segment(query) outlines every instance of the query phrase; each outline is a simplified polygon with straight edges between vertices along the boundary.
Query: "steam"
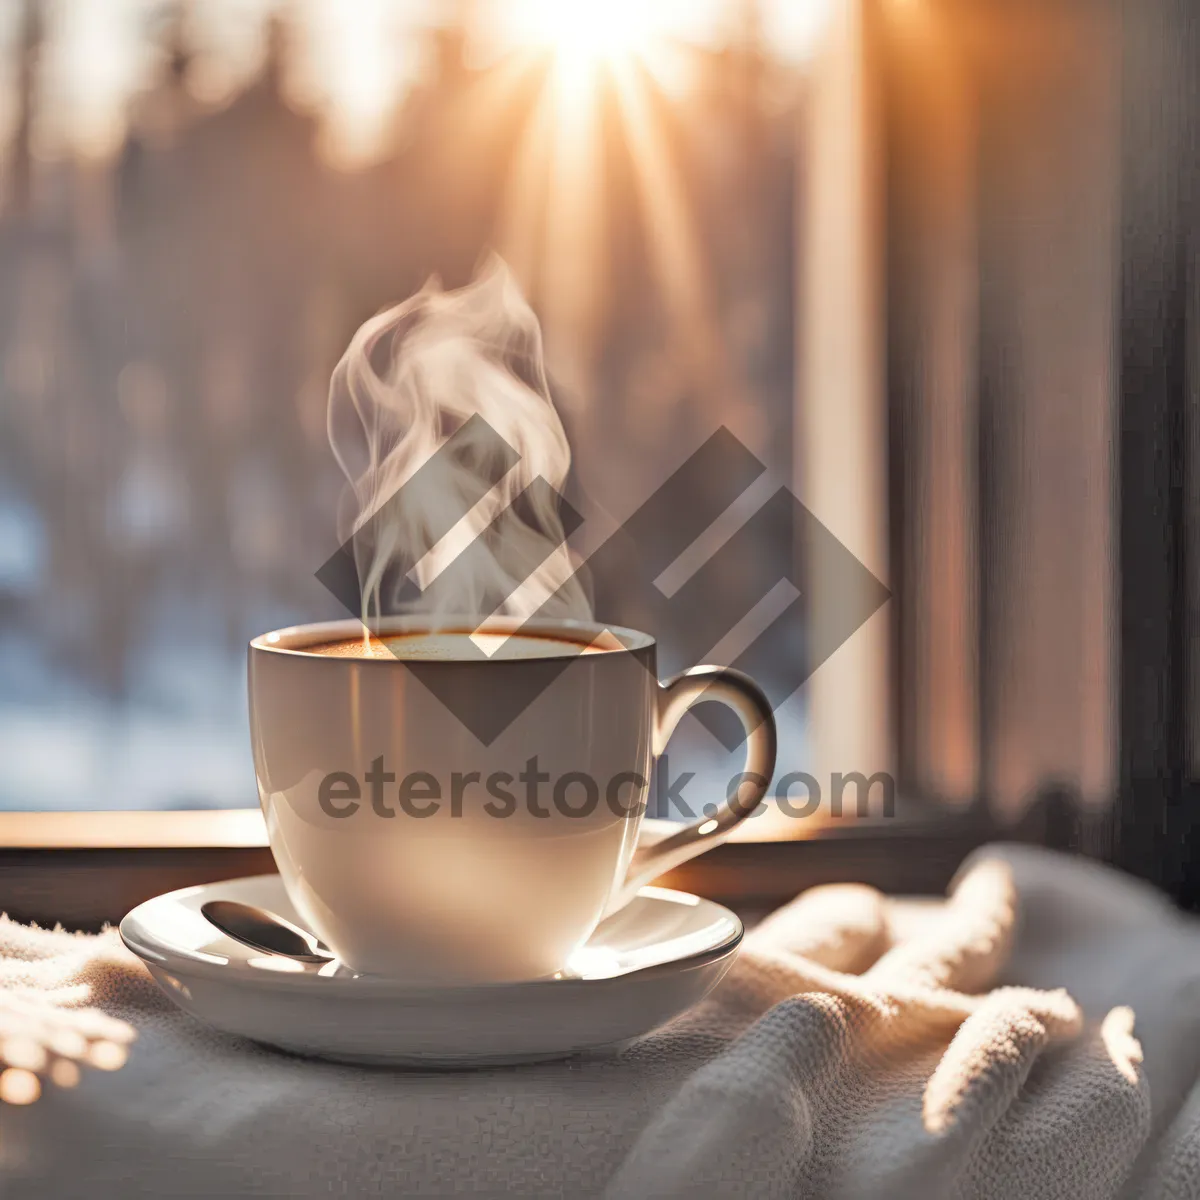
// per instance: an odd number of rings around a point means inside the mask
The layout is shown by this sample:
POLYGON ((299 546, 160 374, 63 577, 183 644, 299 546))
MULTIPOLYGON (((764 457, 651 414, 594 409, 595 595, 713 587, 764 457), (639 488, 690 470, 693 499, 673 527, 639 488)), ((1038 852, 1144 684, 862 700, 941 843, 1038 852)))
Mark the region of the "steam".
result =
POLYGON ((570 447, 549 393, 537 320, 502 260, 493 257, 468 287, 447 293, 434 279, 410 299, 371 318, 357 331, 332 376, 328 412, 329 443, 349 485, 339 516, 339 539, 352 542, 361 593, 363 621, 397 613, 428 613, 436 623, 449 617, 533 616, 588 619, 591 606, 574 572, 558 498, 570 465, 570 447))

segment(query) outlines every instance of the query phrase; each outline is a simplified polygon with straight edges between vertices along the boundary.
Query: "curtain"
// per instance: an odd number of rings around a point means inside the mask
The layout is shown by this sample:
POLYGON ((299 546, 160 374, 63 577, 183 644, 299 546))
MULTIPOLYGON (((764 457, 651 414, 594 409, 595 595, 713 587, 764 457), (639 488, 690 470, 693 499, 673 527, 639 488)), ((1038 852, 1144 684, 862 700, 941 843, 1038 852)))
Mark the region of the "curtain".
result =
POLYGON ((1200 498, 1196 446, 1198 340, 1197 129, 1200 17, 1185 0, 1001 3, 934 0, 877 9, 885 60, 888 462, 897 753, 901 790, 983 812, 1003 828, 1036 804, 1065 803, 1072 817, 1065 838, 1163 884, 1186 903, 1200 902, 1200 838, 1192 842, 1200 745, 1196 652, 1200 599, 1200 498))

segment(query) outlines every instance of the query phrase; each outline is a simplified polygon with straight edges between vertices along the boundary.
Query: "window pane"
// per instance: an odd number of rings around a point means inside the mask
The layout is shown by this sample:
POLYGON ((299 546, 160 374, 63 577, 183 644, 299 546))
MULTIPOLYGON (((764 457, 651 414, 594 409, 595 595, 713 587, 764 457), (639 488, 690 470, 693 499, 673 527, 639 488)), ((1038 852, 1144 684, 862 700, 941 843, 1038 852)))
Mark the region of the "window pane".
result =
MULTIPOLYGON (((794 485, 796 202, 810 56, 826 7, 820 0, 683 0, 656 5, 345 0, 218 0, 175 8, 143 0, 24 2, 0 7, 0 809, 240 806, 255 803, 245 715, 245 641, 268 628, 346 615, 313 575, 337 545, 335 516, 343 480, 327 444, 326 402, 330 371, 359 323, 436 276, 458 287, 492 246, 509 261, 543 324, 556 399, 575 450, 574 502, 617 523, 722 424, 766 465, 772 486, 794 485)), ((792 770, 806 766, 804 693, 795 693, 800 634, 759 669, 779 708, 792 770)), ((749 495, 727 532, 746 522, 741 554, 791 567, 792 526, 770 515, 765 487, 749 495)), ((671 751, 726 779, 734 756, 694 722, 671 751)), ((648 619, 634 589, 595 579, 597 615, 636 626, 648 619)), ((785 585, 730 642, 703 648, 733 658, 792 598, 785 585)), ((687 617, 661 635, 664 674, 697 661, 687 617)))

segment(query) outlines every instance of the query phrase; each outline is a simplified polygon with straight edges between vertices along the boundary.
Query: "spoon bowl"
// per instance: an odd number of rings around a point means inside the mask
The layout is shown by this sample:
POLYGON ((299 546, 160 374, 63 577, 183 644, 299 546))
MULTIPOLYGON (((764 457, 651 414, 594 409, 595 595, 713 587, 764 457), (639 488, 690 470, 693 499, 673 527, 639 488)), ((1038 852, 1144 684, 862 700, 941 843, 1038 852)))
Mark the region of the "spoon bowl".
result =
POLYGON ((226 935, 256 950, 306 963, 323 964, 335 961, 335 957, 319 939, 278 915, 253 905, 227 900, 213 900, 202 905, 200 911, 207 920, 226 935))

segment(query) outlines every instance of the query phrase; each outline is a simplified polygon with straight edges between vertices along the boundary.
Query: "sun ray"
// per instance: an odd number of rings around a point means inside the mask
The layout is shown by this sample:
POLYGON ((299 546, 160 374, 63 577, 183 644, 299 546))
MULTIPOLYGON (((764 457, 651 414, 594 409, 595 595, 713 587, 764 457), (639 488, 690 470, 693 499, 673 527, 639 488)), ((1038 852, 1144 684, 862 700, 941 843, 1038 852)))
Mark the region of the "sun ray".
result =
POLYGON ((604 242, 599 88, 564 86, 554 67, 517 148, 505 202, 500 243, 503 252, 539 302, 547 341, 557 349, 555 372, 566 386, 568 401, 579 398, 593 361, 603 282, 601 250, 604 242))
POLYGON ((656 279, 665 299, 679 352, 692 367, 694 385, 729 402, 735 401, 740 390, 717 320, 711 282, 708 278, 694 211, 687 198, 683 180, 673 164, 652 98, 653 80, 635 61, 614 66, 615 92, 622 117, 622 129, 634 168, 633 175, 656 279))
MULTIPOLYGON (((538 96, 518 135, 507 174, 498 219, 497 242, 502 255, 524 284, 529 294, 533 294, 541 251, 543 219, 553 146, 554 116, 552 105, 547 100, 548 90, 543 83, 539 87, 538 96)), ((547 72, 551 65, 543 61, 542 69, 547 72)))
POLYGON ((546 65, 539 98, 518 141, 502 204, 498 241, 501 249, 538 303, 554 367, 569 396, 581 400, 598 352, 597 335, 606 298, 604 124, 611 117, 618 151, 628 155, 654 281, 662 297, 676 356, 697 392, 735 401, 740 388, 720 330, 697 222, 660 117, 670 80, 678 81, 687 72, 696 43, 686 37, 700 26, 696 16, 722 8, 706 2, 645 4, 642 0, 514 0, 506 15, 508 34, 529 53, 544 55, 546 65))

